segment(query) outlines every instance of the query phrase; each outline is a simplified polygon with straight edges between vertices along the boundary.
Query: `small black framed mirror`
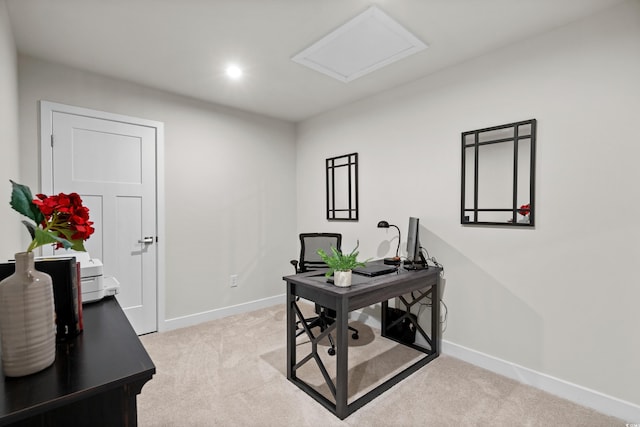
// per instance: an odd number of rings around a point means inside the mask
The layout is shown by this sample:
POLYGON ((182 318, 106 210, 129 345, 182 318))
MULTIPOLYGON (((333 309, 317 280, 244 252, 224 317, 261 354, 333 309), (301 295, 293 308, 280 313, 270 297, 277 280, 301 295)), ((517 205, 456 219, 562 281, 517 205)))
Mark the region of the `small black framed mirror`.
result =
POLYGON ((358 152, 326 159, 326 204, 327 208, 326 213, 327 220, 346 221, 358 221, 358 152))
POLYGON ((535 223, 535 175, 536 119, 529 120, 466 132, 462 133, 461 223, 475 225, 491 225, 533 227, 535 223))

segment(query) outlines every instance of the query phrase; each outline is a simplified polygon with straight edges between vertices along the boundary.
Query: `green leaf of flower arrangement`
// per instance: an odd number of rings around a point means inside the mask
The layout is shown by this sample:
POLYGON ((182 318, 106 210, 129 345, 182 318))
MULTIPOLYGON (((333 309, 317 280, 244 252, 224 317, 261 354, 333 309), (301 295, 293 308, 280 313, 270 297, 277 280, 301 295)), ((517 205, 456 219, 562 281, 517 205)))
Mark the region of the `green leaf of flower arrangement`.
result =
POLYGON ((66 250, 72 247, 72 243, 65 239, 58 237, 53 234, 49 232, 44 231, 36 227, 35 232, 35 236, 34 240, 35 244, 31 243, 34 248, 48 244, 61 243, 66 250))
POLYGON ((32 239, 35 239, 35 234, 36 226, 32 223, 28 221, 24 220, 20 221, 24 224, 28 231, 32 239))
POLYGON ((71 249, 78 251, 86 252, 86 250, 84 246, 84 241, 80 239, 81 240, 72 240, 71 242, 72 244, 71 249))
POLYGON ((44 220, 44 216, 40 211, 37 206, 32 203, 33 197, 29 188, 29 187, 22 185, 10 180, 12 187, 12 193, 10 205, 16 211, 32 220, 35 224, 39 224, 44 220))
POLYGON ((75 240, 71 238, 75 232, 74 230, 64 229, 59 231, 64 235, 66 239, 59 238, 61 243, 63 244, 65 249, 72 249, 78 251, 87 251, 84 247, 84 243, 82 239, 77 239, 75 240))

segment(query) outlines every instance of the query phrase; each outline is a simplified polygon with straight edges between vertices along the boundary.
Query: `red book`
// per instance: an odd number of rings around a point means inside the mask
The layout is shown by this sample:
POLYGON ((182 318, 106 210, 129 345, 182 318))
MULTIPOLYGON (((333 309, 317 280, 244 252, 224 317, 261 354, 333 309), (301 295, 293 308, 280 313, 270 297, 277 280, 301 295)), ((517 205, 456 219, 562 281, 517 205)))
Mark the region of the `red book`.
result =
POLYGON ((83 331, 83 325, 82 302, 82 292, 81 269, 81 263, 78 262, 76 265, 77 273, 77 300, 76 305, 77 303, 78 319, 78 327, 79 331, 83 331))

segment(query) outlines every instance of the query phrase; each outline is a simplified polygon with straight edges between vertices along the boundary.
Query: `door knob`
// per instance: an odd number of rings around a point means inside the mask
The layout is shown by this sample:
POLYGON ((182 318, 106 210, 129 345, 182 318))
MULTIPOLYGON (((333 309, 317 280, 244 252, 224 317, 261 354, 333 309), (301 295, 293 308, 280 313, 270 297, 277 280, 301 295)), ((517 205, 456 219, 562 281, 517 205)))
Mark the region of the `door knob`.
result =
POLYGON ((153 236, 147 236, 140 240, 138 240, 138 243, 148 244, 152 244, 154 241, 154 240, 153 236))

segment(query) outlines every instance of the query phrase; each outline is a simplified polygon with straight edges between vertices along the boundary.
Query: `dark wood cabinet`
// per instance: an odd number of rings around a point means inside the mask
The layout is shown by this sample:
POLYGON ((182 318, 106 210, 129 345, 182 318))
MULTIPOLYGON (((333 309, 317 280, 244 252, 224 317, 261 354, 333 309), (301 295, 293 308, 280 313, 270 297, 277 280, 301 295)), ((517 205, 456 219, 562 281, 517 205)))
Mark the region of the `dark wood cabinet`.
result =
POLYGON ((57 344, 56 360, 52 366, 40 372, 24 377, 16 378, 0 377, 0 426, 137 426, 136 398, 144 385, 155 373, 155 366, 137 336, 115 298, 111 297, 101 301, 83 306, 84 332, 70 341, 57 344))

